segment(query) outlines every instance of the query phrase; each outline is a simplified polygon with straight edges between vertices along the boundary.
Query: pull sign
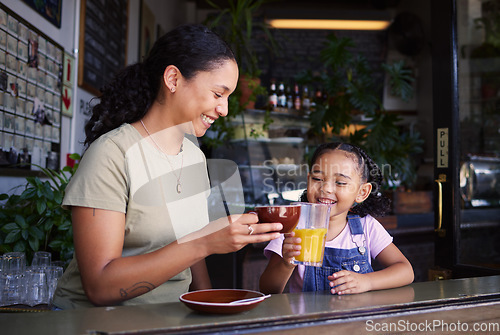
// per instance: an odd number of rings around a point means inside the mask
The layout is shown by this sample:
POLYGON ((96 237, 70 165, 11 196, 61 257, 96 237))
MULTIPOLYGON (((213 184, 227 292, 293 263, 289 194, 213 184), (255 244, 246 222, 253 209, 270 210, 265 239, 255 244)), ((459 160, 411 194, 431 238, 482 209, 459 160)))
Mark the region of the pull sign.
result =
POLYGON ((448 133, 449 128, 438 128, 437 131, 437 167, 440 168, 448 168, 448 161, 449 135, 448 137, 449 131, 448 133))

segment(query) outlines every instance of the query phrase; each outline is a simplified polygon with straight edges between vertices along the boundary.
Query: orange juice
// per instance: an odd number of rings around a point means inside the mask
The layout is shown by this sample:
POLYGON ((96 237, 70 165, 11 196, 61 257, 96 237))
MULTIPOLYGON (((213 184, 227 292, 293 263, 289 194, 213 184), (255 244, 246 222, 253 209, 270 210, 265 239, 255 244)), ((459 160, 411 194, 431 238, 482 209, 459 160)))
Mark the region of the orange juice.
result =
POLYGON ((327 228, 320 228, 316 229, 294 229, 295 237, 301 237, 301 254, 295 257, 296 261, 307 265, 317 263, 322 263, 324 251, 326 234, 327 234, 327 228))

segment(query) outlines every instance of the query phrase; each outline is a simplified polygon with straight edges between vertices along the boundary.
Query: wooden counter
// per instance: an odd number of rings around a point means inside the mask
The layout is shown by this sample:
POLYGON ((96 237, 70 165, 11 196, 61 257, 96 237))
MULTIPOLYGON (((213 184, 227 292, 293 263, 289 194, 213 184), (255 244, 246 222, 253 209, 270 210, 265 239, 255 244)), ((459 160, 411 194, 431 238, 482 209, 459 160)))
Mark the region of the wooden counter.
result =
MULTIPOLYGON (((200 334, 217 332, 222 334, 247 333, 287 333, 301 331, 301 334, 312 332, 316 335, 331 333, 335 330, 348 329, 350 333, 365 333, 371 330, 375 333, 388 332, 381 328, 392 323, 401 326, 416 327, 422 323, 447 322, 457 328, 457 322, 471 324, 481 322, 490 327, 500 326, 500 276, 484 277, 416 283, 401 288, 369 292, 363 294, 340 296, 332 295, 327 292, 282 294, 274 295, 260 304, 252 310, 240 314, 226 315, 210 315, 194 312, 180 302, 136 306, 104 307, 75 310, 32 313, 0 313, 0 329, 2 334, 143 334, 164 334, 173 333, 200 334)), ((415 332, 415 330, 399 328, 390 332, 415 332)), ((436 333, 448 333, 441 329, 436 333)), ((499 329, 488 333, 499 333, 499 329)))

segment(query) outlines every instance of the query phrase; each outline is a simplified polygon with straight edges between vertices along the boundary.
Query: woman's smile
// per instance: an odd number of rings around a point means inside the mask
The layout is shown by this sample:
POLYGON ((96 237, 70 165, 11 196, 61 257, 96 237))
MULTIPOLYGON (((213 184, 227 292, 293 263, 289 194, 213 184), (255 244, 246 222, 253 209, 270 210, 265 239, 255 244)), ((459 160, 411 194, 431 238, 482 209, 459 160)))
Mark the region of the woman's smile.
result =
POLYGON ((207 127, 211 127, 209 126, 214 123, 216 119, 211 117, 204 114, 202 114, 201 117, 203 122, 206 123, 207 127))

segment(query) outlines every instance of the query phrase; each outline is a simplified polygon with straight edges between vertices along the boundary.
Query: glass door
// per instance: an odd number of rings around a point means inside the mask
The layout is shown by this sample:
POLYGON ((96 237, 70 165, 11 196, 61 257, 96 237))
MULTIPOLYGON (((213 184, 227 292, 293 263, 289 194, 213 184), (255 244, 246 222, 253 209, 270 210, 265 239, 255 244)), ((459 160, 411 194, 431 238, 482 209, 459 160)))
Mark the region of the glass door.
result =
POLYGON ((500 0, 447 0, 432 2, 433 46, 433 100, 435 137, 435 179, 436 265, 452 270, 453 277, 477 276, 500 273, 500 187, 500 0))

